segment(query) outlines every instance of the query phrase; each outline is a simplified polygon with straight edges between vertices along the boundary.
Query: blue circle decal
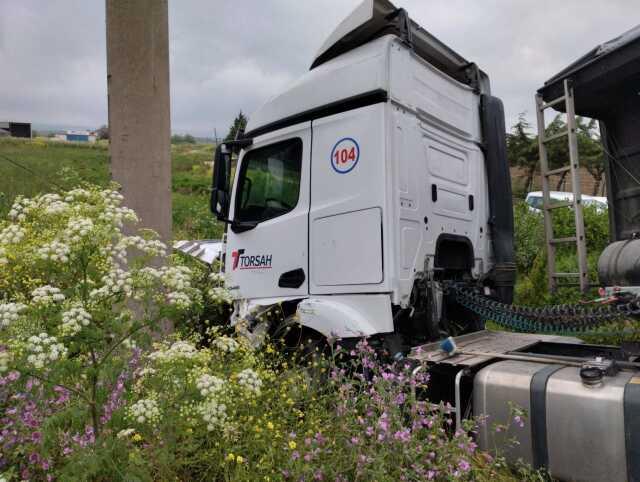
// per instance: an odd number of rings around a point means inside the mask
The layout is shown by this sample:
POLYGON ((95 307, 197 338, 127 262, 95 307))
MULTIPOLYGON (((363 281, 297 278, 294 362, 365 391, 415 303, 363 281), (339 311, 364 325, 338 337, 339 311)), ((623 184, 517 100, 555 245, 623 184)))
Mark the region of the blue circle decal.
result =
POLYGON ((346 137, 339 140, 332 149, 330 159, 332 167, 337 173, 342 174, 348 173, 354 169, 358 162, 360 154, 359 146, 355 139, 348 137, 346 137))

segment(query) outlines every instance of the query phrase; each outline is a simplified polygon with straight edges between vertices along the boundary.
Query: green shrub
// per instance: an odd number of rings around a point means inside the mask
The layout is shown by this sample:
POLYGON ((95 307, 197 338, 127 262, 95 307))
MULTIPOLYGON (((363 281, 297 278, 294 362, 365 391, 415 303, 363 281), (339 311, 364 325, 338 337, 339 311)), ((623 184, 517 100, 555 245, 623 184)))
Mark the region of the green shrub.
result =
MULTIPOLYGON (((518 279, 516 287, 516 304, 539 305, 575 302, 584 298, 577 287, 560 288, 556 294, 549 294, 547 280, 547 258, 544 231, 544 219, 542 213, 529 210, 525 202, 514 206, 514 240, 518 273, 518 279)), ((597 260, 609 241, 609 229, 608 212, 600 210, 593 206, 584 206, 585 230, 590 280, 597 285, 597 260)), ((553 210, 553 227, 555 238, 575 236, 574 212, 569 208, 553 210)), ((578 268, 576 247, 573 242, 557 246, 556 255, 556 272, 576 272, 578 268)), ((586 297, 591 299, 598 294, 594 289, 586 297)))
POLYGON ((514 243, 517 269, 519 273, 526 273, 531 270, 535 260, 544 244, 544 229, 541 212, 531 210, 529 205, 523 201, 514 205, 514 243))

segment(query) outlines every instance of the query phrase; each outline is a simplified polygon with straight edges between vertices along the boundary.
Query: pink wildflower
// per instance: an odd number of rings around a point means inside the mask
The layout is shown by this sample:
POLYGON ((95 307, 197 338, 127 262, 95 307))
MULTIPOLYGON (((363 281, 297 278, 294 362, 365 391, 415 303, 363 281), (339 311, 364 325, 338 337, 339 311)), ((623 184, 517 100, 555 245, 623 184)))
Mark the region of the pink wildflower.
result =
POLYGON ((403 442, 401 443, 406 443, 410 441, 411 437, 411 434, 409 429, 402 429, 404 430, 396 431, 393 437, 397 440, 403 442))

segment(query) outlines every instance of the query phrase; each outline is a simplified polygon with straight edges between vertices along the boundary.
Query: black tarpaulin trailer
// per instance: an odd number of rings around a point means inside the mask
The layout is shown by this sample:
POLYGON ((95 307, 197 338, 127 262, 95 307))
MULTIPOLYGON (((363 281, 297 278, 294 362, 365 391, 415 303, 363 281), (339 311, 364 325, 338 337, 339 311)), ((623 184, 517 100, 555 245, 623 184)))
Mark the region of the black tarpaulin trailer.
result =
MULTIPOLYGON (((597 119, 600 124, 606 164, 607 193, 609 204, 611 236, 613 241, 629 239, 640 233, 640 24, 627 32, 595 48, 550 79, 537 91, 546 103, 564 95, 563 81, 568 78, 574 90, 574 102, 576 114, 597 119)), ((561 103, 553 107, 562 112, 565 104, 561 103)))

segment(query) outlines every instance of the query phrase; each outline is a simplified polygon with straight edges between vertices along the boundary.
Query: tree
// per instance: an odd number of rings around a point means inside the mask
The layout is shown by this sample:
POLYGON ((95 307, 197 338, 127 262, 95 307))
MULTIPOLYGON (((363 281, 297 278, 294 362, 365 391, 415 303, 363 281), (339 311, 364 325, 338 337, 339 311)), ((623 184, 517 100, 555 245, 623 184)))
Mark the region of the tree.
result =
POLYGON ((174 144, 195 144, 196 142, 195 137, 189 134, 181 135, 175 134, 171 136, 171 143, 174 144))
POLYGON ((518 122, 512 126, 510 133, 507 133, 507 153, 510 165, 519 167, 525 170, 525 190, 529 191, 532 187, 534 174, 538 166, 537 139, 527 132, 532 128, 526 119, 526 112, 521 112, 518 117, 518 122))
POLYGON ((247 119, 241 110, 234 120, 226 137, 225 136, 225 141, 231 141, 236 139, 239 133, 244 132, 247 123, 247 119))
MULTIPOLYGON (((556 169, 568 165, 570 162, 569 145, 567 136, 560 136, 560 137, 546 143, 547 155, 547 162, 550 169, 556 169)), ((545 137, 549 138, 567 129, 566 124, 561 114, 557 114, 549 125, 545 129, 545 137)), ((569 172, 565 172, 561 174, 556 186, 556 190, 561 191, 565 183, 566 176, 569 172)))
POLYGON ((98 140, 109 140, 109 130, 107 126, 106 125, 102 125, 99 129, 96 130, 96 136, 98 140))
MULTIPOLYGON (((578 147, 578 153, 580 166, 584 167, 594 179, 593 195, 597 194, 603 179, 604 173, 603 151, 595 119, 587 120, 579 115, 576 119, 576 132, 578 147)), ((551 169, 557 168, 568 165, 570 161, 568 138, 564 135, 547 144, 548 162, 551 169)), ((544 132, 547 137, 566 130, 567 126, 561 115, 557 115, 544 132)), ((568 171, 561 174, 556 186, 556 190, 563 190, 568 171)))
POLYGON ((578 118, 577 132, 580 163, 589 173, 594 178, 594 185, 592 193, 594 196, 598 194, 603 180, 605 169, 604 154, 600 136, 595 119, 591 119, 588 123, 582 118, 578 118))

